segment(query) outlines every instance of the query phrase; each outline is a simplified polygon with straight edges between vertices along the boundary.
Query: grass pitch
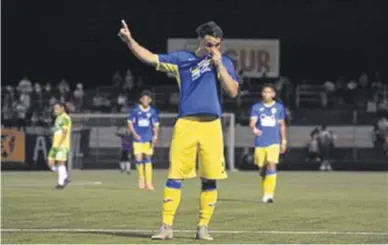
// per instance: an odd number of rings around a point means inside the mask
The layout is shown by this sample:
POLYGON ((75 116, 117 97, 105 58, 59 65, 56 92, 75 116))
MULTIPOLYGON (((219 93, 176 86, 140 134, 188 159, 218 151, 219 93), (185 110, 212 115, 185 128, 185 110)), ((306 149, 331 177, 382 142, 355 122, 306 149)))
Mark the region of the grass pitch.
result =
MULTIPOLYGON (((2 243, 77 243, 199 243, 194 238, 198 215, 200 183, 198 179, 184 181, 182 201, 175 222, 175 239, 168 241, 151 241, 149 237, 159 228, 161 220, 162 193, 167 171, 155 171, 154 175, 156 191, 152 192, 136 189, 136 172, 129 176, 115 171, 75 171, 71 173, 73 181, 65 190, 52 190, 56 180, 56 174, 48 172, 2 172, 2 233, 2 243)), ((218 182, 219 199, 210 230, 216 239, 213 243, 377 243, 388 243, 388 173, 346 172, 321 173, 317 172, 279 172, 276 202, 271 205, 260 204, 259 176, 254 172, 229 173, 229 179, 218 182)))

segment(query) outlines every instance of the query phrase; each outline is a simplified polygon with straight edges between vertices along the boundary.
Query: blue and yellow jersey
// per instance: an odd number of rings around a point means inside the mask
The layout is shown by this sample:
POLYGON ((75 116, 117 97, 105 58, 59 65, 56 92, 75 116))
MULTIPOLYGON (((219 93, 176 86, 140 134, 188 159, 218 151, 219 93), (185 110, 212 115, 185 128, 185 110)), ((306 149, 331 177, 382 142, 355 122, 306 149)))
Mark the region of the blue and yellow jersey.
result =
POLYGON ((150 107, 146 109, 143 108, 139 105, 135 105, 130 111, 129 117, 128 119, 128 123, 132 123, 136 133, 142 138, 138 141, 134 139, 133 140, 133 141, 138 142, 151 142, 153 137, 153 128, 159 126, 159 118, 158 113, 156 109, 152 107, 150 107))
MULTIPOLYGON (((210 115, 220 117, 222 113, 219 95, 220 96, 218 76, 216 69, 213 65, 210 56, 198 57, 193 52, 185 51, 179 51, 166 54, 159 54, 158 59, 157 70, 169 73, 174 74, 180 88, 180 98, 178 118, 197 115, 210 115)), ((237 78, 232 61, 227 57, 223 55, 222 60, 225 67, 233 79, 237 82, 237 78)))
POLYGON ((255 147, 266 147, 272 145, 279 144, 281 143, 280 126, 280 121, 285 119, 285 109, 283 104, 274 101, 271 105, 267 105, 262 102, 257 103, 253 105, 251 111, 250 118, 257 118, 256 127, 263 133, 260 135, 255 137, 254 142, 255 147))

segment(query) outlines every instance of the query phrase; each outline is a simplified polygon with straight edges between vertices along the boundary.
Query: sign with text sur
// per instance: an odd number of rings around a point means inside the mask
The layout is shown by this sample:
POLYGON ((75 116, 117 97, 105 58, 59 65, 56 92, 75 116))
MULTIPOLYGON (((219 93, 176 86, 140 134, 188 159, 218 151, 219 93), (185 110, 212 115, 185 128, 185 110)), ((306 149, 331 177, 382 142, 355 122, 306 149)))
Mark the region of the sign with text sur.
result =
POLYGON ((25 160, 25 134, 22 132, 18 130, 14 129, 2 129, 1 132, 1 161, 4 162, 21 163, 23 164, 25 160))
MULTIPOLYGON (((278 77, 280 70, 280 42, 276 39, 267 39, 263 40, 259 39, 224 39, 222 46, 222 52, 233 60, 235 61, 236 70, 244 70, 244 77, 258 78, 262 77, 264 72, 269 77, 278 77)), ((198 39, 189 39, 174 38, 168 39, 167 48, 168 52, 183 50, 188 50, 193 51, 198 47, 199 43, 198 39)))

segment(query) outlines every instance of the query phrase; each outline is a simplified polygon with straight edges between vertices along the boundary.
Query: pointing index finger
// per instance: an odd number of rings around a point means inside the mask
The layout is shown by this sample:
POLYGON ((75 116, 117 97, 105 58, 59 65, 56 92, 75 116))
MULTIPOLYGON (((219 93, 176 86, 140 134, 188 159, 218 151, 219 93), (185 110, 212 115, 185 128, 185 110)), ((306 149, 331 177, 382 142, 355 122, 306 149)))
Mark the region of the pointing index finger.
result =
POLYGON ((121 20, 122 25, 124 28, 128 28, 127 24, 126 24, 125 20, 121 20))

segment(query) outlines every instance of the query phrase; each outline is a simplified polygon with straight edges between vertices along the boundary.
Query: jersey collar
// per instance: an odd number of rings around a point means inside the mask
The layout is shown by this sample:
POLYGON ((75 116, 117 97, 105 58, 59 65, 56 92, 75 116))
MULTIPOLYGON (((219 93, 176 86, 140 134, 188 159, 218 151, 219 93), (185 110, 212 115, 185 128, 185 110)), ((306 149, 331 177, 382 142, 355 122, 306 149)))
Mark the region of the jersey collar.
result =
POLYGON ((263 102, 263 105, 268 108, 273 106, 275 103, 275 101, 274 101, 270 104, 265 104, 265 102, 263 102))

